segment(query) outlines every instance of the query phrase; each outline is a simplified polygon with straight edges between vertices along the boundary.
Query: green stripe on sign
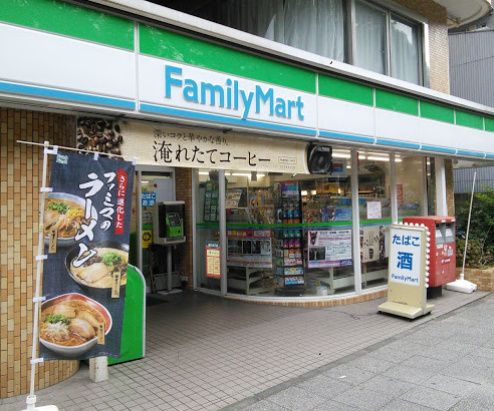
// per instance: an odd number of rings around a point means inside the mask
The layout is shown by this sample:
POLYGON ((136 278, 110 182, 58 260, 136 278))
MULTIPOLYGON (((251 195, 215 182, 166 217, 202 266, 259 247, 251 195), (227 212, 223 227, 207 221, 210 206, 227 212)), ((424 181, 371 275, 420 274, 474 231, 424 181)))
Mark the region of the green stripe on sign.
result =
POLYGON ((483 130, 483 117, 479 115, 469 112, 460 110, 456 110, 456 124, 459 125, 478 129, 483 130))
POLYGON ((134 50, 134 25, 132 21, 83 7, 61 1, 51 0, 3 0, 0 9, 0 21, 55 33, 130 50, 134 50))
POLYGON ((394 111, 412 115, 418 115, 418 100, 414 98, 388 91, 380 89, 376 89, 376 107, 394 111))
POLYGON ((488 131, 494 132, 494 118, 490 118, 486 117, 484 118, 485 122, 485 130, 488 131))
POLYGON ((319 94, 323 96, 332 97, 357 103, 373 106, 373 91, 372 87, 350 81, 343 79, 321 75, 319 77, 319 94))
POLYGON ((454 109, 452 108, 426 101, 420 101, 420 109, 421 117, 445 122, 449 123, 454 124, 454 109))
POLYGON ((316 86, 316 74, 310 71, 263 58, 226 47, 165 30, 144 25, 139 25, 140 52, 146 54, 207 69, 214 70, 295 89, 315 94, 316 86))

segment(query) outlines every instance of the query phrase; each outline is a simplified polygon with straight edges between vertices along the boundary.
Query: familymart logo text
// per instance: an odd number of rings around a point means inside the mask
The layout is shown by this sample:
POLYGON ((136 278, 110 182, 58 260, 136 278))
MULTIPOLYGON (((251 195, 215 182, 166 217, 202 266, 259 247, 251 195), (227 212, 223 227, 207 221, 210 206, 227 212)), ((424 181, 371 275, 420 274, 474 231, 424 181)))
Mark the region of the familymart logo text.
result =
POLYGON ((254 113, 259 114, 265 114, 282 119, 295 119, 304 122, 304 116, 303 112, 304 104, 300 95, 295 99, 290 99, 279 97, 273 88, 256 85, 253 90, 247 90, 240 87, 239 81, 226 78, 224 84, 216 84, 191 78, 184 77, 182 68, 171 65, 165 65, 165 99, 173 99, 180 96, 187 102, 195 104, 228 109, 241 113, 242 119, 246 119, 254 113))

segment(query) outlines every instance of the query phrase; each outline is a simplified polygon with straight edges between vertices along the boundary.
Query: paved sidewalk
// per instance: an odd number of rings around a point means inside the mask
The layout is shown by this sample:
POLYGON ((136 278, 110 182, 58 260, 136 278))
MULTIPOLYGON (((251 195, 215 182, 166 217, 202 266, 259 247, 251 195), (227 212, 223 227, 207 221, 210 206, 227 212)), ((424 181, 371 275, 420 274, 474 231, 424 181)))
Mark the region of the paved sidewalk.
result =
POLYGON ((345 411, 368 410, 398 411, 455 410, 494 410, 494 296, 490 296, 478 302, 460 309, 450 314, 396 336, 299 377, 231 406, 226 409, 251 411, 320 410, 345 411))
MULTIPOLYGON (((109 381, 97 384, 89 381, 87 367, 83 367, 77 375, 61 383, 38 392, 38 405, 55 404, 62 410, 201 410, 217 410, 318 369, 426 322, 486 295, 482 292, 471 295, 446 292, 442 298, 434 300, 435 308, 432 315, 412 322, 394 317, 377 314, 377 307, 383 300, 323 309, 308 309, 250 304, 194 293, 167 299, 167 302, 149 307, 147 311, 147 350, 145 359, 112 366, 109 381)), ((1 411, 20 410, 25 407, 25 396, 0 401, 1 411)), ((336 380, 344 388, 352 380, 348 377, 336 380)), ((320 398, 311 394, 314 400, 320 398)))

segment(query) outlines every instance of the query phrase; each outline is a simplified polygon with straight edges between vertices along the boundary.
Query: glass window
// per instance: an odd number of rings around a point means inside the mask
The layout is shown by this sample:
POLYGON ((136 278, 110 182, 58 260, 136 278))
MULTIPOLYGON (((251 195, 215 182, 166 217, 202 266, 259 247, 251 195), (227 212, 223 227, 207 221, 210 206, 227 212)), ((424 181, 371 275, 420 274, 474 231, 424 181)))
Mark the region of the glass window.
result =
POLYGON ((416 25, 411 24, 392 16, 390 28, 391 42, 391 76, 417 84, 420 82, 419 59, 419 52, 418 29, 416 25))
POLYGON ((354 64, 360 67, 380 73, 385 74, 387 70, 386 65, 387 56, 386 49, 386 14, 385 12, 370 6, 365 3, 358 1, 355 4, 355 33, 356 31, 354 64))
POLYGON ((398 218, 410 216, 420 216, 426 214, 427 210, 422 209, 424 202, 425 189, 424 184, 425 178, 424 174, 425 170, 423 159, 422 157, 397 155, 395 159, 396 175, 396 190, 397 196, 398 218))
POLYGON ((360 239, 361 251, 361 261, 362 283, 363 288, 378 285, 382 285, 387 282, 388 270, 388 254, 386 237, 387 233, 387 228, 391 222, 390 176, 389 155, 382 153, 359 153, 359 168, 358 172, 359 188, 360 239))
POLYGON ((375 72, 388 75, 417 84, 421 83, 421 58, 420 25, 409 21, 376 4, 372 1, 358 0, 354 2, 347 0, 220 0, 177 2, 169 0, 156 0, 157 3, 230 27, 339 61, 348 61, 347 49, 352 49, 354 53, 350 63, 375 72), (355 4, 354 14, 347 20, 352 4, 355 4), (352 32, 352 40, 353 44, 349 44, 347 32, 352 32), (353 21, 354 27, 348 27, 347 21, 353 21))
POLYGON ((301 0, 285 0, 284 27, 284 40, 277 40, 289 45, 312 52, 316 54, 341 61, 345 61, 345 19, 344 4, 343 0, 315 0, 311 1, 301 0))
POLYGON ((228 292, 256 295, 323 295, 354 290, 352 239, 352 224, 349 151, 334 150, 334 170, 331 176, 299 175, 260 172, 256 174, 237 172, 226 172, 227 186, 225 196, 227 231, 227 245, 228 292))
POLYGON ((165 0, 165 5, 230 27, 323 56, 345 62, 345 44, 346 40, 345 27, 346 21, 345 16, 346 4, 345 0, 243 0, 212 0, 207 2, 188 2, 168 4, 165 0))

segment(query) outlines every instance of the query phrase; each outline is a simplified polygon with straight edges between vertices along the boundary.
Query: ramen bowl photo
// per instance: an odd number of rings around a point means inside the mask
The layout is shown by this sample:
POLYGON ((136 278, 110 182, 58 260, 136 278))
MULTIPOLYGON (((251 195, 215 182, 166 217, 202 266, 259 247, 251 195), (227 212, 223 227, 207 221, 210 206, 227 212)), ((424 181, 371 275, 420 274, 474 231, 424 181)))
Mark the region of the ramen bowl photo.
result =
POLYGON ((68 252, 66 256, 65 263, 67 270, 74 281, 83 286, 92 288, 103 289, 107 289, 112 288, 113 276, 115 272, 120 272, 120 285, 125 286, 127 277, 128 253, 129 249, 127 245, 109 241, 110 242, 103 242, 91 245, 86 261, 81 264, 77 264, 77 259, 84 260, 85 255, 78 257, 79 247, 75 247, 68 252), (95 254, 89 257, 91 250, 95 254))
MULTIPOLYGON (((45 203, 44 228, 45 241, 48 240, 50 231, 57 229, 57 244, 61 246, 68 246, 75 242, 74 238, 78 231, 85 213, 85 199, 71 194, 59 192, 48 193, 45 203)), ((97 218, 97 210, 92 206, 91 213, 91 218, 97 218)))
POLYGON ((40 343, 52 351, 62 356, 69 358, 77 358, 82 356, 97 344, 97 331, 100 324, 104 323, 105 336, 109 333, 112 327, 112 319, 110 314, 104 306, 97 302, 83 295, 76 293, 71 293, 58 296, 44 302, 41 307, 41 316, 39 334, 40 343))

